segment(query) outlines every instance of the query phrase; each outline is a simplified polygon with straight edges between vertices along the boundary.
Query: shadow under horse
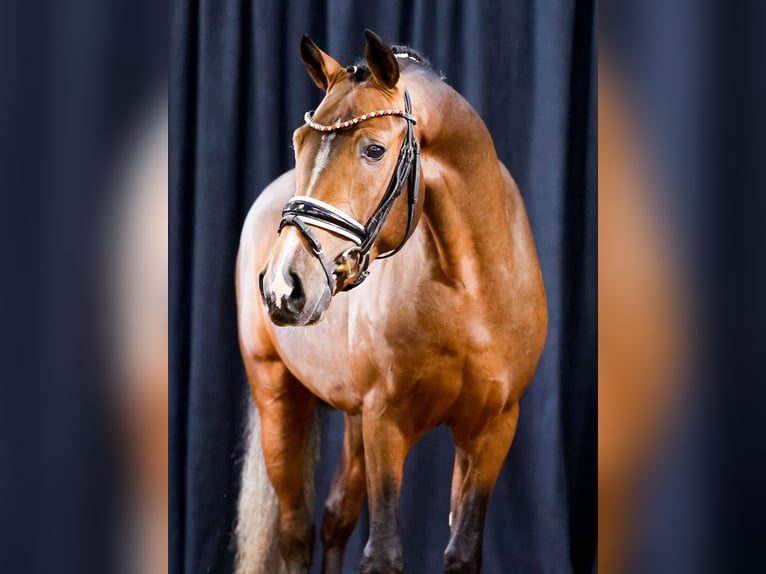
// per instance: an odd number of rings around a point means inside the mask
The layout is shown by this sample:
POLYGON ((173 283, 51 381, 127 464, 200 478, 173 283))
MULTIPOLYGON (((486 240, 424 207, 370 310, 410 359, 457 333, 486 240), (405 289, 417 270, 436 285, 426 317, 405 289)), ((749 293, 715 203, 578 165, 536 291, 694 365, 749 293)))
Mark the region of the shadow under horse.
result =
POLYGON ((255 405, 242 481, 237 528, 239 573, 309 572, 314 535, 310 489, 315 468, 313 415, 319 400, 346 413, 342 459, 327 499, 321 530, 324 574, 341 573, 344 549, 367 493, 371 528, 361 564, 362 574, 403 572, 403 558, 399 530, 399 498, 405 459, 413 444, 429 430, 443 424, 451 430, 456 450, 451 492, 450 539, 444 555, 444 572, 479 573, 484 520, 492 491, 513 438, 519 414, 519 399, 534 375, 546 336, 547 310, 541 272, 524 205, 513 178, 498 159, 488 129, 471 106, 410 49, 389 46, 368 30, 364 62, 345 68, 304 36, 299 52, 310 77, 327 95, 294 134, 296 168, 269 184, 251 208, 242 231, 236 275, 240 345, 255 405))

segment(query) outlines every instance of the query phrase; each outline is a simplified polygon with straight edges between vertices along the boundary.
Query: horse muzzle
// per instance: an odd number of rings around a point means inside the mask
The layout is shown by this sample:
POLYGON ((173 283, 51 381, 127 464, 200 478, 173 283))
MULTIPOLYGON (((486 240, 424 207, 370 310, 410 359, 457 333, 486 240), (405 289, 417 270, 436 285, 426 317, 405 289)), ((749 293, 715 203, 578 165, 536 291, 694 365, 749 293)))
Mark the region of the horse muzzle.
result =
POLYGON ((259 274, 259 288, 262 301, 271 321, 278 326, 301 326, 316 323, 330 304, 331 295, 322 282, 319 286, 319 295, 316 288, 312 289, 305 284, 300 274, 290 270, 275 270, 271 272, 264 270, 259 274))

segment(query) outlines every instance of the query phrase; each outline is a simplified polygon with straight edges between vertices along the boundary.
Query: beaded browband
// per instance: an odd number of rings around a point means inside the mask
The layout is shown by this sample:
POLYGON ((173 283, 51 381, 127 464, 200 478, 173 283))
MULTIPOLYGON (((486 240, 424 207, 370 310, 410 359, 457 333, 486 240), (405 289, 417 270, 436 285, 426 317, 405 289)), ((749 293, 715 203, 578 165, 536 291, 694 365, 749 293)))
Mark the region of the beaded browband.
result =
POLYGON ((366 120, 378 117, 389 116, 395 116, 404 118, 415 124, 416 120, 412 115, 400 109, 383 109, 370 112, 345 121, 339 121, 332 125, 325 125, 317 123, 313 119, 314 109, 305 113, 304 118, 307 125, 313 129, 322 132, 331 132, 346 129, 366 120))

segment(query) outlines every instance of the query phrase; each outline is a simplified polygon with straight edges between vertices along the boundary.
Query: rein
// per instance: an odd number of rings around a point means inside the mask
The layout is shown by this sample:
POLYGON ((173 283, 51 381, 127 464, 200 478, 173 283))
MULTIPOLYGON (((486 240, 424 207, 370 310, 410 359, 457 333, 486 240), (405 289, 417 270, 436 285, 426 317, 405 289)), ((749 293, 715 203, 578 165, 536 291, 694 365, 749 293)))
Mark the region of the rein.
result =
POLYGON ((331 125, 324 125, 313 121, 313 111, 306 112, 304 119, 309 128, 322 132, 333 132, 352 128, 359 123, 376 117, 393 116, 401 117, 407 121, 407 130, 392 177, 380 202, 370 218, 363 224, 339 209, 318 199, 304 196, 293 197, 284 207, 278 233, 287 225, 295 227, 305 238, 314 256, 318 258, 326 275, 331 294, 336 293, 337 283, 336 275, 348 275, 351 270, 351 260, 355 261, 358 272, 354 280, 340 290, 347 291, 359 285, 369 276, 370 252, 397 198, 401 195, 404 185, 408 183, 408 212, 407 227, 403 238, 397 247, 377 257, 386 258, 398 253, 414 232, 420 182, 420 147, 414 133, 415 118, 412 114, 411 98, 405 87, 405 110, 395 109, 379 110, 331 125), (356 243, 335 261, 334 268, 326 258, 320 241, 312 231, 310 227, 318 227, 356 243))

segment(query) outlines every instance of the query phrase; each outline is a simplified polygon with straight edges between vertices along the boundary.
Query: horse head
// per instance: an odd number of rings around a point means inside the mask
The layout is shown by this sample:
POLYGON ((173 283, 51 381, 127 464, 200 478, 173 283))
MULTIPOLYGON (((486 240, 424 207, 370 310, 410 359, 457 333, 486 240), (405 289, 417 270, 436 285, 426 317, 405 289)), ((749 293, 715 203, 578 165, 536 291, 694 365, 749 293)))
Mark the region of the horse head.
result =
POLYGON ((279 325, 305 325, 317 322, 329 306, 334 294, 357 285, 367 276, 370 263, 377 258, 390 255, 403 246, 417 223, 420 181, 419 146, 414 134, 414 123, 409 95, 401 76, 397 54, 369 29, 366 33, 365 64, 343 67, 305 35, 300 48, 301 58, 313 82, 327 93, 319 107, 305 116, 305 124, 295 130, 293 137, 296 167, 296 196, 285 206, 279 230, 280 234, 260 275, 261 296, 272 321, 279 325), (395 201, 406 186, 408 200, 395 201))

